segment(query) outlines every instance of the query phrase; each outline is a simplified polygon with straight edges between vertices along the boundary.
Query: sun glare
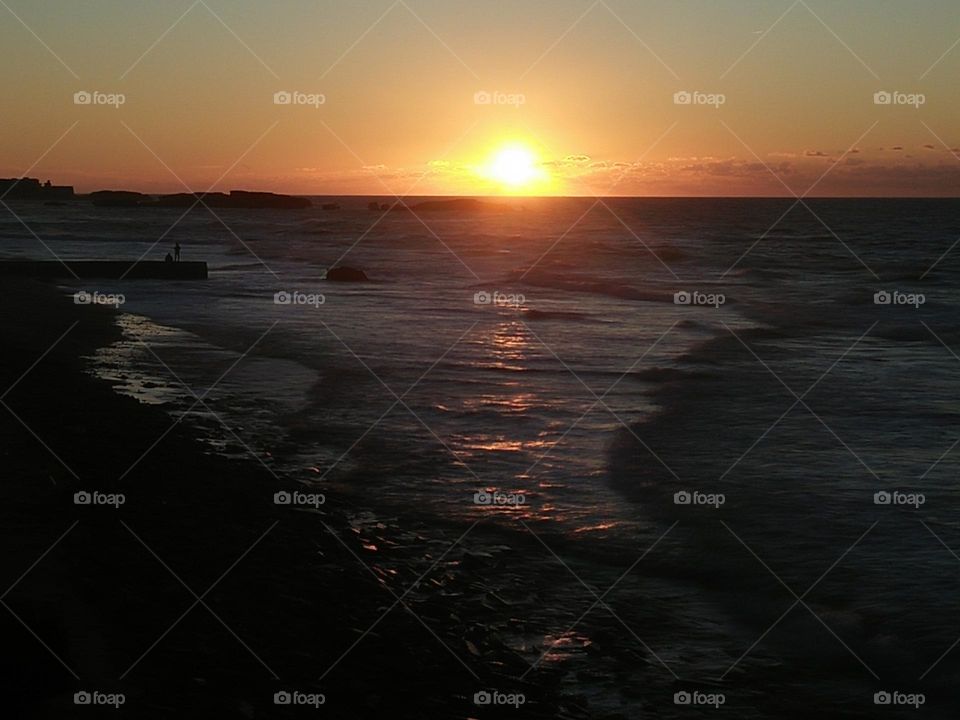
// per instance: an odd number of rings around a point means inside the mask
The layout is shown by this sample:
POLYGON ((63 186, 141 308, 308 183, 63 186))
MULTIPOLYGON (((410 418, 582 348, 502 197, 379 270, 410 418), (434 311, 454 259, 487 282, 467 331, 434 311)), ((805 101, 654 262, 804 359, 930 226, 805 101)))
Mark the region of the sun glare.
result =
POLYGON ((535 154, 528 148, 519 144, 512 144, 500 148, 493 155, 484 173, 488 178, 495 181, 511 192, 528 191, 541 184, 547 179, 547 175, 541 167, 535 154))

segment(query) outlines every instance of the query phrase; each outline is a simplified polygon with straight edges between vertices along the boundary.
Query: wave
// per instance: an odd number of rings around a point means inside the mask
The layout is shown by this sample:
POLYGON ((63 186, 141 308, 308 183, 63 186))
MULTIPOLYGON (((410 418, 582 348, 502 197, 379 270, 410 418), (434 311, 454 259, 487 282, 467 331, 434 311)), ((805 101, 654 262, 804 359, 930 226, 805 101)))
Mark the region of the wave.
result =
POLYGON ((530 271, 525 273, 519 269, 507 275, 506 282, 528 286, 599 295, 623 299, 673 304, 673 292, 668 290, 657 291, 641 289, 635 286, 601 277, 582 274, 559 275, 548 271, 530 271))
POLYGON ((588 314, 570 311, 558 311, 542 310, 523 307, 520 311, 524 320, 538 321, 561 320, 565 320, 587 322, 603 322, 603 321, 588 314))

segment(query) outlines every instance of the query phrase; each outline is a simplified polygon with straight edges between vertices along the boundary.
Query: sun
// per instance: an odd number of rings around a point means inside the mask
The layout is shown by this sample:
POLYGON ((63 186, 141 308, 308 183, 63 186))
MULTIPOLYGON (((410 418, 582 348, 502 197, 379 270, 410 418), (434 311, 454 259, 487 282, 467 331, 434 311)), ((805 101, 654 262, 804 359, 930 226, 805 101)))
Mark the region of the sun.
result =
POLYGON ((515 146, 502 149, 495 155, 490 168, 492 177, 509 186, 518 186, 527 184, 536 177, 537 171, 534 155, 524 147, 515 146))
POLYGON ((545 181, 547 177, 536 156, 529 148, 521 144, 512 144, 501 147, 494 152, 483 174, 490 179, 496 181, 510 191, 528 190, 545 181))

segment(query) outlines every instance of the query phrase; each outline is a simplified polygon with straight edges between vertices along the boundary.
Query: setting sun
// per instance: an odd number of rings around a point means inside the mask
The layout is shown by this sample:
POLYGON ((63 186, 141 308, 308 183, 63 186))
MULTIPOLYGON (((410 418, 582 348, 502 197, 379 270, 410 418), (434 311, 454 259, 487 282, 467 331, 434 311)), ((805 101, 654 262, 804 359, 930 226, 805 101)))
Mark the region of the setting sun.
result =
POLYGON ((510 191, 531 190, 534 186, 542 184, 549 178, 541 166, 535 154, 528 148, 521 144, 512 144, 500 148, 493 155, 483 174, 490 179, 499 183, 510 191))

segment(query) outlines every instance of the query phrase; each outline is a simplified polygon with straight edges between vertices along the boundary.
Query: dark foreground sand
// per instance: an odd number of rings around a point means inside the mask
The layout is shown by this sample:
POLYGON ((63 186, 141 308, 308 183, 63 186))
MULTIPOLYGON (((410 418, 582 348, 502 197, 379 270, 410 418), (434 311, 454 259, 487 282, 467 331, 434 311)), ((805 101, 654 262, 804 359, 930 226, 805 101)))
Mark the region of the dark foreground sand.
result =
MULTIPOLYGON (((164 411, 115 394, 106 383, 84 374, 82 357, 118 337, 112 310, 74 304, 53 286, 4 280, 0 316, 0 394, 16 383, 0 405, 0 450, 2 454, 0 591, 9 610, 0 607, 0 686, 5 718, 127 717, 136 718, 322 717, 351 718, 581 717, 581 713, 552 701, 553 693, 512 681, 526 666, 472 620, 468 609, 475 584, 467 568, 449 564, 457 549, 405 600, 429 628, 399 605, 363 636, 415 577, 379 579, 378 554, 392 552, 391 539, 350 529, 344 510, 330 497, 322 514, 273 505, 273 493, 283 488, 260 463, 231 461, 206 454, 186 425, 177 425, 122 482, 117 480, 174 422, 164 411), (476 708, 472 695, 485 686, 524 691, 528 704, 519 710, 476 708), (74 706, 74 693, 83 690, 125 694, 120 710, 74 706), (274 693, 284 690, 324 694, 327 703, 319 709, 274 705, 274 693), (82 490, 125 494, 122 508, 74 505, 74 493, 82 490), (21 375, 76 321, 76 326, 21 379, 21 375)), ((413 543, 401 551, 436 559, 457 536, 450 531, 447 543, 413 543)))

